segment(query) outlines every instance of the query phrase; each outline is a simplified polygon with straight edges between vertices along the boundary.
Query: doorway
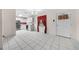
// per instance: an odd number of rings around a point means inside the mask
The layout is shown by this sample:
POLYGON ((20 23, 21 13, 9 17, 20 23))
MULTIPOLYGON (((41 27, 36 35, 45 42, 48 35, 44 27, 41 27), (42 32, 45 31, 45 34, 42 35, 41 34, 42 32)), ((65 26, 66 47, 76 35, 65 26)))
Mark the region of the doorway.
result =
POLYGON ((38 16, 37 19, 37 32, 40 32, 47 33, 47 16, 45 15, 41 16, 38 16), (41 31, 41 29, 42 29, 42 30, 41 31))

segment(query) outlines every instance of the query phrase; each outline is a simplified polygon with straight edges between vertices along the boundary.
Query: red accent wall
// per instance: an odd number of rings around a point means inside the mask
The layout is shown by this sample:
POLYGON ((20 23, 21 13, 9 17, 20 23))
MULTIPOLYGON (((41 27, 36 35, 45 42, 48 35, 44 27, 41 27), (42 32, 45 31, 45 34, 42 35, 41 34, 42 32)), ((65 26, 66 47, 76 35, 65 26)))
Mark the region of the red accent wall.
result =
POLYGON ((43 25, 44 23, 45 28, 44 33, 47 33, 47 16, 45 15, 41 16, 38 16, 37 19, 37 32, 39 32, 39 28, 40 20, 42 20, 43 25))

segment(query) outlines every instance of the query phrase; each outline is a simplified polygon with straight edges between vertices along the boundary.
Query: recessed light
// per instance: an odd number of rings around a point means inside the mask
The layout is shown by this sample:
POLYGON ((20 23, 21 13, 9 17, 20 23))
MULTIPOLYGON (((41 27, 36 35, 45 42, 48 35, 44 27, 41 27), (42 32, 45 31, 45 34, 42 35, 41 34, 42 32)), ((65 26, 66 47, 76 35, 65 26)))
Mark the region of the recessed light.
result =
POLYGON ((17 16, 21 17, 24 15, 20 14, 17 16))

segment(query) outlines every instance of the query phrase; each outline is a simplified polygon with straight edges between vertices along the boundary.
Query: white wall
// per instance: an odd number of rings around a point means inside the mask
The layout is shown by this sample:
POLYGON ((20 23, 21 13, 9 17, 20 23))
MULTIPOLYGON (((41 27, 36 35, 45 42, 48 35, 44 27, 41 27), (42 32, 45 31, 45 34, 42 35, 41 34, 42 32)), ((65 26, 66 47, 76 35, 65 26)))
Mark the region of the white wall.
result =
POLYGON ((12 36, 16 34, 16 10, 12 9, 2 9, 2 28, 3 32, 2 30, 2 35, 8 36, 12 36))
POLYGON ((48 9, 46 10, 41 11, 43 12, 39 12, 37 16, 46 15, 47 15, 47 33, 52 36, 52 35, 56 35, 56 20, 57 16, 56 15, 60 13, 64 13, 68 14, 66 13, 70 14, 71 22, 71 38, 76 39, 76 19, 75 21, 76 17, 76 10, 72 9, 71 10, 67 9, 48 9), (55 22, 53 22, 53 19, 55 19, 55 22))
POLYGON ((0 8, 0 50, 3 49, 2 44, 2 10, 0 8))
POLYGON ((76 32, 77 36, 76 37, 79 42, 79 8, 76 12, 76 25, 77 29, 76 32))

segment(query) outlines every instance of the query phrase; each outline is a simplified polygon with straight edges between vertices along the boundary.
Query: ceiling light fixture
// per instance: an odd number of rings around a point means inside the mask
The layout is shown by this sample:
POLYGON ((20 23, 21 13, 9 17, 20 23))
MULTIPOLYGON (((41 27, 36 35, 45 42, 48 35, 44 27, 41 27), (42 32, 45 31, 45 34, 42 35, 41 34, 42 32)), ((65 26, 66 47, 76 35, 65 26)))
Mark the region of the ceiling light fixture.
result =
POLYGON ((24 15, 20 14, 17 16, 21 17, 24 15))

